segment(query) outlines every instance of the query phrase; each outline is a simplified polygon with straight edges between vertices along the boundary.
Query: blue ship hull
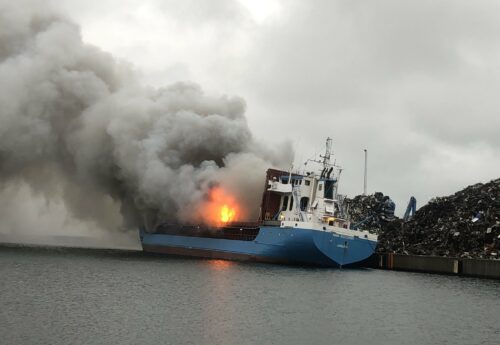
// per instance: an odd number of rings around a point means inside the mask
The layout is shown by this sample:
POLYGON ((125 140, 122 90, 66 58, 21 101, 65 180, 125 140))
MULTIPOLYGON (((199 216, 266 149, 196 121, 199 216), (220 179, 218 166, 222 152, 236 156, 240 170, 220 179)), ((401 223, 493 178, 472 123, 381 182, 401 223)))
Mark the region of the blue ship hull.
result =
POLYGON ((376 246, 376 241, 356 237, 344 236, 330 232, 297 228, 285 228, 269 226, 262 226, 256 238, 251 241, 216 238, 212 238, 149 233, 141 230, 140 234, 143 251, 149 252, 208 258, 234 260, 245 260, 276 263, 321 266, 333 267, 352 266, 366 259, 372 255, 376 246))

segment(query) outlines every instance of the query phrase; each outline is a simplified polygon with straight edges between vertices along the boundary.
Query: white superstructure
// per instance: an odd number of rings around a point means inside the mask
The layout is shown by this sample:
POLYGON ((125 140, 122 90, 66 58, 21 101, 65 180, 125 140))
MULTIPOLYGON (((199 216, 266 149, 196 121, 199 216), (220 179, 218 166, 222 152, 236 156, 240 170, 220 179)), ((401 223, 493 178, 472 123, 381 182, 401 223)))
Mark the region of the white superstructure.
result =
POLYGON ((333 232, 343 236, 363 238, 376 241, 378 237, 365 231, 350 229, 350 223, 343 211, 341 206, 342 198, 338 193, 338 179, 341 169, 330 162, 332 141, 329 137, 326 142, 326 151, 321 161, 314 161, 322 164, 322 169, 318 172, 313 171, 302 174, 290 172, 286 175, 275 177, 268 181, 267 191, 277 193, 281 196, 279 213, 275 215, 275 219, 280 221, 281 228, 299 228, 333 232))

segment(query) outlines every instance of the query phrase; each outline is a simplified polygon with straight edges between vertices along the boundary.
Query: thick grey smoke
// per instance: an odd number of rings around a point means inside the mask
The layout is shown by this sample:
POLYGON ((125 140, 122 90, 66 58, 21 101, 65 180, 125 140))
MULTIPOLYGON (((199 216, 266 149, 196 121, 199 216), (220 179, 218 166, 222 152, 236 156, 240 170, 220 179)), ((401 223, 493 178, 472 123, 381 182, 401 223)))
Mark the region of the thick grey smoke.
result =
POLYGON ((67 209, 78 219, 97 221, 106 228, 115 223, 111 216, 119 208, 127 223, 135 225, 143 221, 143 215, 186 221, 196 221, 212 187, 218 185, 228 190, 243 204, 247 217, 255 217, 263 184, 264 170, 268 165, 281 166, 292 162, 292 153, 288 144, 276 150, 268 150, 255 143, 246 123, 244 101, 239 97, 207 96, 197 84, 179 83, 160 89, 147 88, 138 84, 131 67, 95 47, 83 43, 77 25, 34 1, 25 6, 0 0, 0 189, 26 183, 47 199, 62 199, 67 209))

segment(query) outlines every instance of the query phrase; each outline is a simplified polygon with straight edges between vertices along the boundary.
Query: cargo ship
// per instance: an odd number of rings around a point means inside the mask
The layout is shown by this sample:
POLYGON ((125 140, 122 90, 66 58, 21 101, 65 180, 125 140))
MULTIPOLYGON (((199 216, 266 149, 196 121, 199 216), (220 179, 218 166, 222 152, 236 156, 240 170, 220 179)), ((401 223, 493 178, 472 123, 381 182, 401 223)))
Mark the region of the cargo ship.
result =
POLYGON ((161 253, 165 254, 229 260, 244 260, 273 263, 333 267, 350 267, 359 265, 374 253, 377 243, 377 236, 366 231, 352 228, 347 212, 342 206, 342 196, 338 194, 338 184, 341 170, 331 162, 332 139, 327 138, 325 154, 317 160, 311 160, 319 165, 317 170, 302 173, 272 169, 267 171, 259 218, 257 222, 233 222, 226 206, 221 210, 223 223, 216 225, 189 225, 161 223, 149 229, 143 226, 140 230, 140 238, 144 252, 161 253))

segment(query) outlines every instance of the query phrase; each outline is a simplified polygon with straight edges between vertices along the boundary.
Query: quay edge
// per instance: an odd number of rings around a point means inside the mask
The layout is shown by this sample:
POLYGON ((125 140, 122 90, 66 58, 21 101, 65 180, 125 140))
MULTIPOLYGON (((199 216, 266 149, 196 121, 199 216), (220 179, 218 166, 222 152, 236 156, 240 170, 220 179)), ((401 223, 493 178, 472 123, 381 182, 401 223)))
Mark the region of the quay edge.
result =
POLYGON ((500 260, 490 259, 480 259, 456 258, 433 256, 409 255, 390 253, 384 254, 374 254, 374 258, 370 260, 371 264, 369 267, 389 270, 444 274, 466 276, 486 278, 496 279, 500 279, 500 260))

